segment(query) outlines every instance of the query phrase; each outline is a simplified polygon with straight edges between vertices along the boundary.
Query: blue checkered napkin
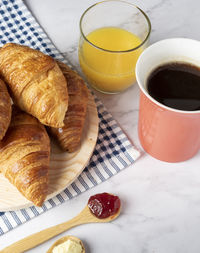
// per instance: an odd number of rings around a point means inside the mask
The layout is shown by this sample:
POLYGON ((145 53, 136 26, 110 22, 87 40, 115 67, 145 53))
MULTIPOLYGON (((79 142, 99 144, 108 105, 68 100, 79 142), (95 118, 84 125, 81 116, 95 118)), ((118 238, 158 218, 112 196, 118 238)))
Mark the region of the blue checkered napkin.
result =
MULTIPOLYGON (((96 105, 97 105, 100 122, 99 127, 99 133, 96 147, 89 164, 75 182, 55 197, 45 202, 45 204, 40 208, 34 206, 26 209, 22 209, 18 211, 13 211, 2 213, 0 211, 0 235, 35 217, 51 208, 64 202, 100 183, 103 182, 131 164, 138 158, 140 154, 132 145, 116 122, 107 111, 99 99, 95 98, 96 105)), ((23 44, 39 50, 49 55, 70 65, 63 57, 55 47, 36 21, 27 8, 21 0, 0 0, 0 48, 4 43, 13 42, 23 44)))

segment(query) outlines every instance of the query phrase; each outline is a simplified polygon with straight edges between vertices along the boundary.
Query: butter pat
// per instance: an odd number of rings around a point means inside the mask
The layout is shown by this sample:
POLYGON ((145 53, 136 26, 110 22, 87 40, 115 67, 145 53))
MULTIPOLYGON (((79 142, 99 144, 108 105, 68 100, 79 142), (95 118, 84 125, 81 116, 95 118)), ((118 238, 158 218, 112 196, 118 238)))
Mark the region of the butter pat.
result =
POLYGON ((83 248, 82 248, 81 244, 73 240, 68 239, 68 240, 63 243, 62 243, 55 247, 54 248, 52 252, 53 253, 82 253, 83 248))

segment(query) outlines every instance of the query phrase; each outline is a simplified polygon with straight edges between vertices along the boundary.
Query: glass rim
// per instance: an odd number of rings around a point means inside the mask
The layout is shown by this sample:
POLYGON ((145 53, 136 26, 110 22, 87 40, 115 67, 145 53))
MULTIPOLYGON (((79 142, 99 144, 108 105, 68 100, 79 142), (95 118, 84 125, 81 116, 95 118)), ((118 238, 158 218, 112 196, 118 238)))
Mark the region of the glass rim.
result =
POLYGON ((149 18, 145 12, 142 9, 135 5, 131 3, 121 0, 103 0, 105 1, 98 2, 92 5, 85 10, 81 16, 79 23, 79 26, 81 34, 83 37, 88 43, 96 48, 106 52, 115 53, 122 53, 131 52, 136 50, 142 46, 148 39, 150 35, 151 31, 151 23, 149 18), (137 9, 141 13, 142 13, 146 20, 148 25, 148 32, 144 40, 136 47, 126 50, 111 50, 103 48, 100 47, 96 45, 89 40, 88 40, 83 31, 82 26, 82 22, 85 15, 89 10, 98 5, 106 2, 121 2, 129 5, 137 9))

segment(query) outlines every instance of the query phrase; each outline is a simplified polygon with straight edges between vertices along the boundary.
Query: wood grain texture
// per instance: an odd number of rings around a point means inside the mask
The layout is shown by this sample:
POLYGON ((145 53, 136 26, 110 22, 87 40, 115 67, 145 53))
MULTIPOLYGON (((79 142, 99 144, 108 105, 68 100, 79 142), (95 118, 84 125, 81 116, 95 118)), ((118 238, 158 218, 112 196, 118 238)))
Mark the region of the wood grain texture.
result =
POLYGON ((35 233, 20 240, 5 248, 0 251, 2 253, 21 253, 33 248, 61 233, 68 230, 73 227, 84 224, 93 223, 103 223, 110 222, 115 219, 119 216, 121 210, 119 209, 117 213, 113 215, 103 219, 100 219, 93 215, 91 211, 89 209, 87 205, 79 214, 70 220, 66 222, 50 227, 39 232, 35 233))
MULTIPOLYGON (((93 96, 89 93, 89 99, 87 111, 87 115, 84 129, 83 136, 80 149, 75 152, 71 153, 63 152, 53 140, 51 142, 51 154, 50 163, 49 184, 49 188, 48 193, 47 200, 55 196, 62 191, 74 181, 81 173, 87 164, 92 154, 95 147, 98 134, 98 125, 99 121, 96 107, 93 96)), ((7 211, 16 210, 27 207, 32 206, 32 203, 22 196, 14 186, 0 173, 0 211, 7 211)))

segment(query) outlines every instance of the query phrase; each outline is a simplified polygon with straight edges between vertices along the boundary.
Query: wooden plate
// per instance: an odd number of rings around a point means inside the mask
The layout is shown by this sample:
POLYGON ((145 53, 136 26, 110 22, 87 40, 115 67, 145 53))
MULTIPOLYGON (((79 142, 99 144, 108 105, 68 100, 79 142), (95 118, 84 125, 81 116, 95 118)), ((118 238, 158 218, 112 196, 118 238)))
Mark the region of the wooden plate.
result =
MULTIPOLYGON (((49 180, 49 193, 47 197, 47 200, 55 196, 62 191, 74 181, 81 173, 87 164, 92 154, 95 147, 98 134, 98 123, 99 123, 97 111, 93 96, 90 93, 87 111, 87 116, 83 134, 83 137, 80 149, 73 153, 69 153, 61 151, 57 145, 52 140, 51 147, 51 152, 49 180)), ((33 205, 32 203, 22 196, 20 192, 0 173, 0 211, 8 211, 17 210, 22 208, 26 208, 33 205)))

